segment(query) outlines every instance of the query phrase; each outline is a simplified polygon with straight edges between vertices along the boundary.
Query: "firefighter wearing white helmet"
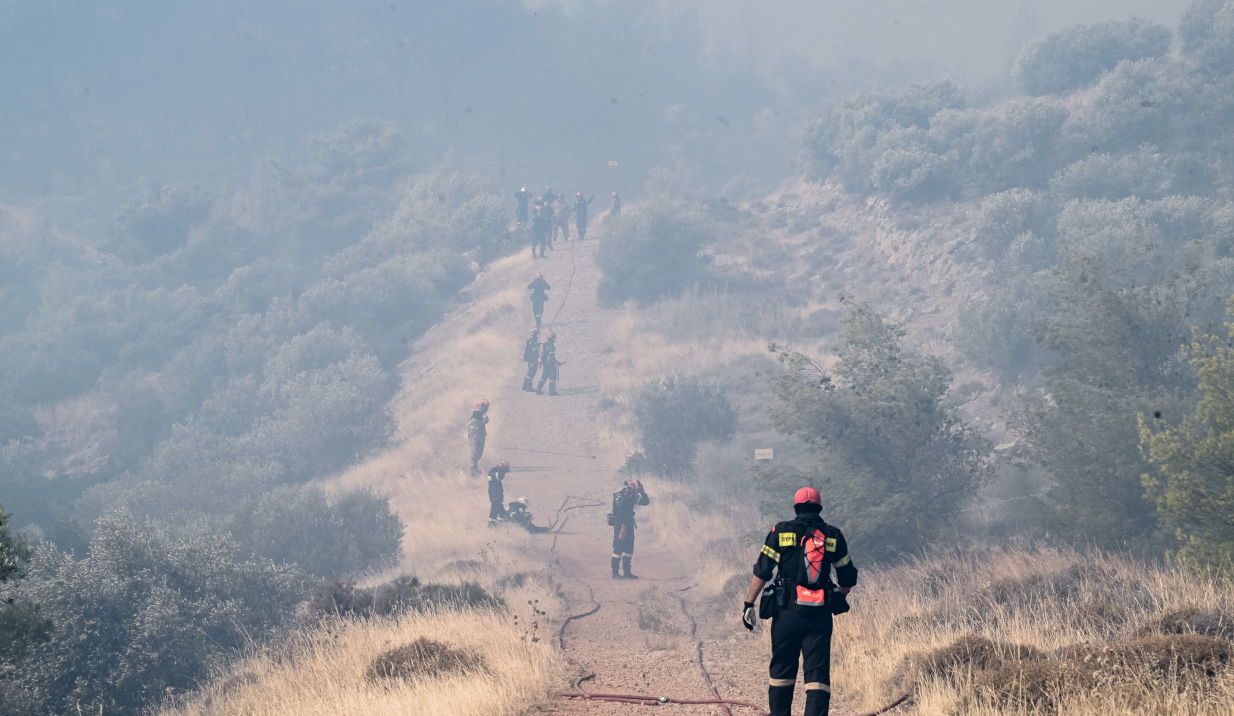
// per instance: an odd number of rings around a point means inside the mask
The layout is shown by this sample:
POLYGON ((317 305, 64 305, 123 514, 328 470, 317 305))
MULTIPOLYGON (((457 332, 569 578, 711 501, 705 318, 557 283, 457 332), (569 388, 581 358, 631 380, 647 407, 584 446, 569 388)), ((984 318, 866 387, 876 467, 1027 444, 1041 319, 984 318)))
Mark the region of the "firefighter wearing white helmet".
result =
POLYGON ((769 671, 769 707, 771 716, 790 716, 799 657, 804 657, 805 716, 824 716, 828 714, 831 694, 830 673, 830 655, 833 615, 848 612, 847 594, 856 583, 858 572, 852 562, 842 531, 821 519, 821 497, 815 488, 805 487, 797 491, 794 499, 795 519, 778 523, 767 536, 753 569, 753 575, 742 613, 742 624, 751 631, 758 618, 771 619, 772 654, 769 671), (761 591, 763 596, 757 613, 753 602, 761 591), (776 572, 771 589, 763 591, 776 572), (833 567, 836 573, 836 584, 830 579, 833 567))
POLYGON ((612 579, 639 579, 631 570, 631 564, 634 546, 634 532, 636 528, 635 511, 636 505, 649 505, 649 498, 639 480, 632 479, 625 483, 622 489, 613 495, 613 506, 609 520, 614 530, 612 560, 612 579))

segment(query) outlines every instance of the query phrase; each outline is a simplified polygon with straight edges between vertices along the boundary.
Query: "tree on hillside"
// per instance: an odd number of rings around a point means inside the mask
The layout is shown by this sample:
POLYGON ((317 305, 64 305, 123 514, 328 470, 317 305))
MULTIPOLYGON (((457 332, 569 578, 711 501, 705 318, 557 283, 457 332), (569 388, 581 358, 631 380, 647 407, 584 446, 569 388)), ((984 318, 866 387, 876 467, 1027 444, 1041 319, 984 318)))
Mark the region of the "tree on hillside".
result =
POLYGON ((53 626, 50 621, 42 617, 39 605, 25 600, 20 600, 10 595, 10 585, 24 576, 30 553, 20 536, 12 535, 10 525, 11 516, 0 506, 0 683, 10 677, 17 661, 22 657, 29 646, 45 639, 53 626))
POLYGON ((636 421, 640 433, 642 450, 627 458, 625 470, 633 472, 649 471, 665 475, 677 475, 689 470, 693 462, 697 443, 706 440, 727 440, 736 432, 736 415, 721 384, 691 375, 674 375, 658 380, 647 381, 640 390, 633 407, 636 421))
MULTIPOLYGON (((1215 335, 1207 335, 1197 340, 1184 350, 1198 372, 1200 398, 1193 414, 1185 418, 1176 428, 1156 429, 1142 413, 1139 417, 1140 440, 1150 462, 1158 468, 1158 473, 1143 475, 1144 486, 1167 525, 1174 527, 1183 544, 1177 555, 1182 560, 1229 566, 1234 560, 1234 350, 1229 342, 1215 335)), ((1234 323, 1227 323, 1227 335, 1234 340, 1234 323)), ((1234 315, 1233 297, 1227 305, 1229 315, 1234 315)))
POLYGON ((1057 358, 1045 372, 1047 396, 1022 396, 1009 416, 1009 424, 1019 435, 1015 454, 1030 463, 1043 467, 1053 479, 1043 519, 1051 530, 1074 542, 1110 548, 1133 548, 1158 530, 1154 505, 1144 496, 1140 478, 1146 466, 1137 448, 1139 441, 1134 417, 1139 411, 1180 415, 1191 393, 1194 379, 1191 369, 1177 354, 1189 326, 1198 320, 1206 283, 1197 266, 1190 272, 1161 271, 1169 264, 1155 247, 1132 243, 1114 257, 1094 253, 1069 255, 1055 271, 1056 289, 1049 309, 1037 318, 1031 331, 1038 347, 1057 358))
POLYGON ((943 401, 953 378, 940 357, 919 355, 903 348, 905 330, 863 303, 853 306, 844 318, 844 342, 833 370, 828 371, 818 362, 798 352, 782 352, 779 356, 786 369, 770 379, 774 402, 769 414, 777 431, 803 440, 818 457, 817 468, 807 471, 784 467, 756 468, 754 478, 768 498, 763 509, 779 513, 796 489, 807 483, 819 488, 824 500, 824 514, 844 526, 857 550, 878 559, 916 551, 940 536, 959 509, 991 475, 990 445, 959 418, 955 408, 943 401))
POLYGON ((1160 57, 1170 50, 1173 35, 1166 26, 1134 18, 1126 20, 1074 26, 1051 34, 1027 44, 1021 51, 1012 70, 1012 76, 1023 91, 1034 96, 1063 93, 1083 86, 1117 65, 1120 61, 1160 57))
POLYGON ((657 200, 645 205, 631 208, 619 216, 613 217, 602 238, 596 257, 596 263, 603 275, 597 290, 598 299, 607 303, 633 300, 641 304, 672 296, 703 279, 708 260, 701 252, 712 239, 711 222, 703 205, 685 200, 657 200))

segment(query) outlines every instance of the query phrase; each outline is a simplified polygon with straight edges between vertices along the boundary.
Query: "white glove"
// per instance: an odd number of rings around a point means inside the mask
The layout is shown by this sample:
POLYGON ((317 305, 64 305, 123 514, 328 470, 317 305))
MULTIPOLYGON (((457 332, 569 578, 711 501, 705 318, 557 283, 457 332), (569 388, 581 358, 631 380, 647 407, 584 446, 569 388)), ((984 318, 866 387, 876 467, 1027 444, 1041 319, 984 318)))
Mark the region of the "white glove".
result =
POLYGON ((746 602, 744 606, 742 621, 743 625, 749 630, 752 631, 756 622, 757 622, 758 617, 753 603, 746 602))

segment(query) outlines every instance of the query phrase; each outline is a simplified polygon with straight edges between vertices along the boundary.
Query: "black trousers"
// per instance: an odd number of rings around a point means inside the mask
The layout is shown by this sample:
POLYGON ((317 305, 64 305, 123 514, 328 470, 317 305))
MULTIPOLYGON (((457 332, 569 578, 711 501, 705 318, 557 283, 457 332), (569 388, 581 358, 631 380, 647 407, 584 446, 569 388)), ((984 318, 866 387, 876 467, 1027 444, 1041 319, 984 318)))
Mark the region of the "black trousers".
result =
POLYGON ((634 548, 635 530, 633 523, 618 523, 614 525, 613 554, 613 558, 628 557, 632 556, 634 548))
POLYGON ((496 501, 490 501, 490 511, 489 518, 490 522, 497 520, 503 520, 507 516, 501 500, 496 501))
POLYGON ((800 657, 803 663, 806 694, 806 716, 824 716, 828 712, 830 697, 830 659, 833 618, 828 607, 806 608, 787 606, 771 622, 772 655, 769 671, 770 680, 769 695, 772 716, 790 716, 793 688, 797 677, 800 657))
POLYGON ((533 315, 535 319, 537 328, 539 328, 541 324, 541 320, 544 312, 545 301, 538 301, 534 299, 532 301, 533 315))

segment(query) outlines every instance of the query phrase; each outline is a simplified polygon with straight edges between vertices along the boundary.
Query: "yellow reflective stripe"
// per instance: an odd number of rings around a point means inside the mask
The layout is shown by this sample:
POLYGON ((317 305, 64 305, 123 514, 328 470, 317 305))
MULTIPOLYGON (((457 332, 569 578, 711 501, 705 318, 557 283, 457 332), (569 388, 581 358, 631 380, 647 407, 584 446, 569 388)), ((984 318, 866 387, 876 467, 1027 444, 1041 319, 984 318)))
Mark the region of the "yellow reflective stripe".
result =
POLYGON ((851 561, 851 555, 845 555, 843 558, 834 563, 836 568, 847 566, 851 561))
POLYGON ((795 685, 795 679, 783 679, 769 678, 769 685, 773 687, 790 687, 795 685))
POLYGON ((825 691, 830 693, 831 691, 830 685, 818 682, 809 682, 804 685, 806 691, 818 690, 825 691))
POLYGON ((776 551, 765 545, 761 548, 761 553, 769 557, 774 561, 778 563, 780 560, 780 554, 776 551))
POLYGON ((612 556, 614 558, 620 559, 621 555, 618 553, 613 553, 612 556))

